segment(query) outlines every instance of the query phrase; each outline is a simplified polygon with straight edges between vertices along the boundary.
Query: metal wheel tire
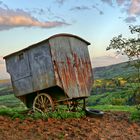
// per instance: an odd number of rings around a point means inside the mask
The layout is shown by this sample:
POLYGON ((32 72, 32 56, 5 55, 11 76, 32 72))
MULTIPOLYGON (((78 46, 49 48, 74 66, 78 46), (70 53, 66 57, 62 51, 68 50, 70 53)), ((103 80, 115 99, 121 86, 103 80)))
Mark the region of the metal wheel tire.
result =
POLYGON ((33 111, 37 111, 41 113, 45 113, 49 112, 54 111, 54 104, 52 99, 51 96, 45 93, 41 93, 37 95, 34 100, 33 105, 33 111))
POLYGON ((70 101, 68 105, 67 106, 69 111, 76 111, 85 110, 86 107, 85 102, 85 98, 83 99, 79 99, 70 101))

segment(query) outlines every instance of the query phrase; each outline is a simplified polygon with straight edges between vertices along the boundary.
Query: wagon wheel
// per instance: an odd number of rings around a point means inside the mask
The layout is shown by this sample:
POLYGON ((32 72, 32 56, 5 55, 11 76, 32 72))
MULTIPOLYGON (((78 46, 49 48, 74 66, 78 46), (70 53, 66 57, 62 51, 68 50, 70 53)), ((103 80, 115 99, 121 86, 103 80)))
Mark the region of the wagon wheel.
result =
POLYGON ((67 106, 70 112, 71 111, 76 111, 85 110, 86 105, 85 102, 85 98, 83 99, 79 99, 70 101, 67 106))
POLYGON ((40 93, 42 94, 38 94, 35 98, 33 104, 33 110, 36 111, 41 112, 39 113, 44 113, 49 112, 54 110, 54 104, 52 99, 51 96, 45 93, 40 93))

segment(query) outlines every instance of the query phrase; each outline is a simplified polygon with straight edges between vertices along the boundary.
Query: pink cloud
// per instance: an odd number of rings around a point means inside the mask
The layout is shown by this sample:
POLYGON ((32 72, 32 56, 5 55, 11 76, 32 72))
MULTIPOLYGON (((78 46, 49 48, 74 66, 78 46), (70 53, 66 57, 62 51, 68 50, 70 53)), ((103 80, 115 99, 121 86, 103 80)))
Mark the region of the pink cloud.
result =
POLYGON ((132 0, 129 8, 128 11, 131 15, 140 15, 140 0, 132 0))
POLYGON ((21 9, 14 10, 12 9, 8 9, 0 8, 0 30, 4 30, 13 28, 18 27, 36 27, 47 28, 51 28, 64 25, 70 25, 68 24, 63 21, 43 21, 45 22, 40 21, 36 18, 30 15, 31 14, 21 9))

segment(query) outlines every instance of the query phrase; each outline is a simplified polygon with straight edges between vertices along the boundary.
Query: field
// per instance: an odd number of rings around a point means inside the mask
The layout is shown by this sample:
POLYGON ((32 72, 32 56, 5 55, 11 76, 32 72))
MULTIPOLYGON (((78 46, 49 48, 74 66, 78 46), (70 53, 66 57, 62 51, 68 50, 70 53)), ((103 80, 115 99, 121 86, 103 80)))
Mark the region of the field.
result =
MULTIPOLYGON (((128 80, 124 74, 121 78, 119 75, 122 70, 122 64, 117 66, 113 66, 109 68, 102 68, 107 70, 103 73, 97 70, 96 77, 103 77, 98 79, 95 79, 91 95, 87 100, 86 98, 86 104, 88 108, 97 109, 105 112, 102 117, 92 116, 88 116, 84 111, 70 112, 65 110, 65 108, 62 108, 53 112, 47 113, 48 114, 33 113, 33 111, 28 109, 21 101, 14 96, 11 85, 9 80, 0 81, 0 125, 1 123, 0 132, 0 140, 21 140, 25 139, 50 140, 56 139, 61 140, 69 140, 73 139, 80 140, 84 139, 91 140, 131 140, 140 140, 140 111, 137 104, 140 100, 135 100, 140 98, 133 94, 134 90, 138 87, 140 83, 138 83, 132 79, 132 81, 128 80), (118 77, 113 77, 114 71, 119 72, 114 75, 118 77), (111 78, 106 78, 106 76, 110 74, 111 78), (117 68, 121 69, 121 70, 116 70, 117 68)), ((126 74, 133 72, 131 67, 126 74)))
MULTIPOLYGON (((51 116, 43 116, 39 114, 29 115, 27 113, 27 108, 17 98, 16 99, 12 93, 11 95, 0 96, 0 125, 1 123, 0 132, 0 140, 8 140, 6 139, 14 140, 32 139, 43 140, 54 140, 52 139, 61 140, 66 139, 68 140, 75 139, 79 140, 84 139, 93 140, 106 139, 110 140, 114 139, 118 140, 122 139, 125 140, 129 139, 134 140, 140 140, 140 127, 139 123, 131 122, 129 113, 135 112, 136 107, 132 106, 127 106, 105 105, 101 105, 91 106, 89 107, 98 109, 106 111, 103 117, 89 117, 84 114, 70 113, 59 112, 61 113, 56 112, 51 116), (114 130, 115 127, 115 132, 114 130)), ((95 97, 93 96, 88 100, 91 100, 95 97)))
POLYGON ((13 93, 13 89, 12 88, 11 81, 8 79, 3 79, 5 80, 0 80, 0 95, 14 94, 13 93))

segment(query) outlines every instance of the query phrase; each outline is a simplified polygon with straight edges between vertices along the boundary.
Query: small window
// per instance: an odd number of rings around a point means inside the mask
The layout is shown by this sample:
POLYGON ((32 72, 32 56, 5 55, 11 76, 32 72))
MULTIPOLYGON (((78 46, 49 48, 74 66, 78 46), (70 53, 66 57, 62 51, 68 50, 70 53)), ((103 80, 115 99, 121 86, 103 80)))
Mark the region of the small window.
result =
POLYGON ((22 53, 21 52, 18 56, 18 60, 23 60, 24 58, 24 54, 22 53))

